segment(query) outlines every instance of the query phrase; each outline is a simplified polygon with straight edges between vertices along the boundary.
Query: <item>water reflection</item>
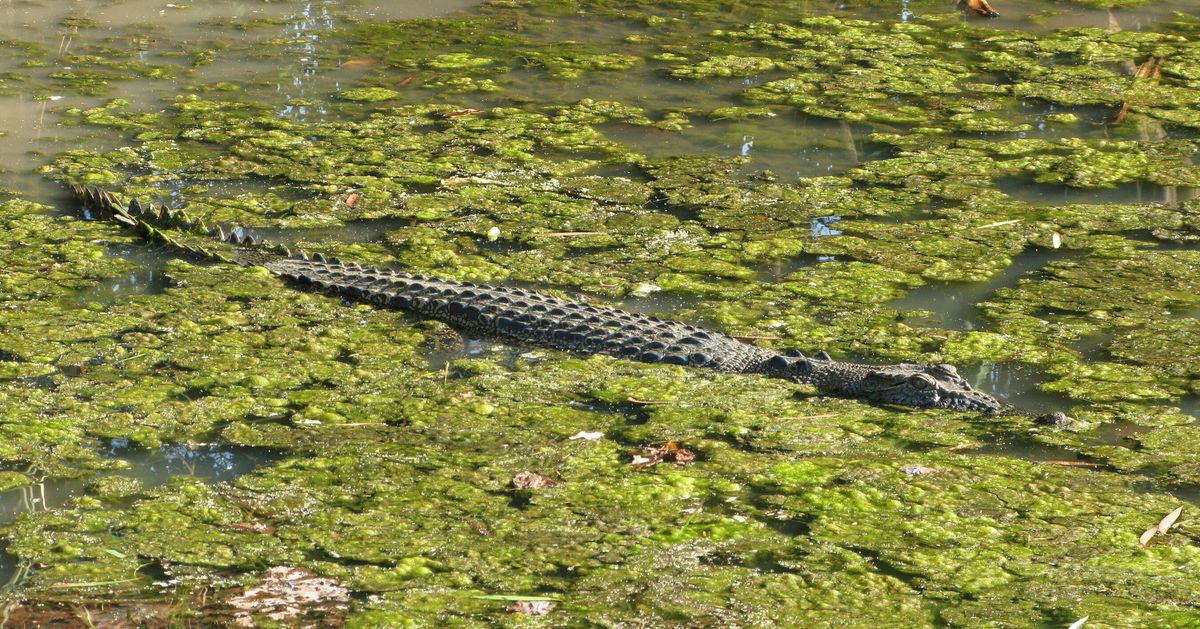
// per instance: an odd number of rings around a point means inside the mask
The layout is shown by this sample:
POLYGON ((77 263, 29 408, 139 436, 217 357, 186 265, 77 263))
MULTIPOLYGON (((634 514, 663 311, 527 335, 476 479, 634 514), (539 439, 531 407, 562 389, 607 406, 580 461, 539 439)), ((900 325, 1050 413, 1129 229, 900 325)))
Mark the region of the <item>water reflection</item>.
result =
POLYGON ((1068 397, 1058 394, 1044 392, 1037 388, 1037 384, 1042 381, 1041 375, 1035 368, 1017 363, 984 363, 977 365, 960 367, 959 371, 975 388, 991 393, 997 398, 1026 410, 1042 413, 1057 411, 1068 411, 1072 404, 1068 397))
POLYGON ((10 601, 13 593, 23 580, 28 570, 28 564, 22 562, 16 557, 7 552, 8 543, 0 539, 0 612, 10 601))
POLYGON ((166 263, 178 255, 163 249, 143 248, 121 248, 113 253, 134 264, 134 268, 117 277, 104 280, 93 287, 82 290, 74 294, 71 299, 81 304, 96 303, 107 305, 126 300, 132 295, 159 294, 167 287, 168 283, 163 271, 166 263))
POLYGON ((813 238, 827 237, 841 235, 843 231, 833 226, 842 219, 840 215, 830 215, 828 216, 815 217, 811 219, 810 226, 810 233, 813 238))
MULTIPOLYGON (((189 476, 213 483, 230 481, 262 465, 282 458, 283 452, 259 448, 234 447, 218 444, 169 444, 153 449, 132 447, 127 440, 118 439, 110 442, 102 452, 107 458, 121 459, 129 463, 130 468, 104 473, 115 476, 126 476, 138 479, 145 488, 153 488, 166 482, 171 476, 189 476)), ((66 479, 49 479, 0 493, 0 527, 12 521, 18 514, 59 508, 83 493, 93 477, 66 479)))

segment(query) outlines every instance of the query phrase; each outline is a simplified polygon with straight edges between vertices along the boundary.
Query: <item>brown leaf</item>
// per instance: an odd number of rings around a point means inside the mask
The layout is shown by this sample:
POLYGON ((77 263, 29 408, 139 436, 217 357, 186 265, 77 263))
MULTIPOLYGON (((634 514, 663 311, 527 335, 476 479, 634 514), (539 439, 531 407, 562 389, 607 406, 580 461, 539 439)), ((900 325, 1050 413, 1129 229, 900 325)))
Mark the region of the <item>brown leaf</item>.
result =
POLYGON ((964 4, 971 10, 980 16, 992 18, 999 17, 999 12, 994 9, 986 0, 965 0, 964 4))
POLYGON ((1173 526, 1182 512, 1183 507, 1180 506, 1163 517, 1159 523, 1149 528, 1140 536, 1137 548, 1144 548, 1149 541, 1157 534, 1166 534, 1169 529, 1173 526))
POLYGON ((231 529, 238 532, 253 533, 268 535, 272 534, 276 532, 276 528, 269 525, 257 522, 240 522, 229 525, 231 529))
POLYGON ((632 465, 639 467, 650 467, 661 462, 674 463, 680 465, 686 465, 695 461, 695 455, 692 451, 682 447, 672 439, 657 446, 645 448, 645 456, 633 455, 632 465))
POLYGON ((345 69, 352 69, 359 70, 368 68, 378 64, 379 60, 368 57, 364 57, 362 58, 351 59, 342 63, 339 67, 345 69))
POLYGON ((1165 516, 1157 526, 1160 533, 1165 534, 1174 524, 1182 512, 1182 505, 1165 516))
POLYGON ((416 77, 410 75, 405 78, 399 82, 400 87, 401 86, 406 86, 410 84, 415 78, 416 77))
POLYGON ((899 470, 911 478, 911 477, 931 474, 937 472, 937 469, 915 464, 910 465, 905 465, 900 467, 899 470))
POLYGON ((506 611, 532 616, 543 616, 548 614, 554 609, 554 603, 551 601, 519 601, 513 603, 506 607, 506 611))
POLYGON ((447 112, 442 115, 446 118, 454 118, 482 113, 482 110, 473 108, 463 108, 447 112))
MULTIPOLYGON (((1161 77, 1161 69, 1163 62, 1163 58, 1151 56, 1138 67, 1133 79, 1134 85, 1144 81, 1149 83, 1149 85, 1156 85, 1159 81, 1161 77)), ((1129 100, 1125 100, 1114 118, 1112 124, 1121 124, 1125 119, 1132 104, 1129 100)))
POLYGON ((347 207, 353 208, 360 196, 358 193, 351 193, 345 197, 344 202, 347 207))
POLYGON ((233 624, 237 626, 254 626, 254 615, 262 615, 273 621, 280 622, 311 614, 331 620, 344 613, 349 603, 349 590, 334 579, 318 576, 306 568, 278 566, 269 569, 264 572, 260 583, 228 599, 226 603, 236 611, 233 624))
POLYGON ((512 486, 519 489, 538 489, 548 487, 553 487, 559 484, 559 482, 545 476, 529 471, 525 471, 516 475, 511 481, 512 486))

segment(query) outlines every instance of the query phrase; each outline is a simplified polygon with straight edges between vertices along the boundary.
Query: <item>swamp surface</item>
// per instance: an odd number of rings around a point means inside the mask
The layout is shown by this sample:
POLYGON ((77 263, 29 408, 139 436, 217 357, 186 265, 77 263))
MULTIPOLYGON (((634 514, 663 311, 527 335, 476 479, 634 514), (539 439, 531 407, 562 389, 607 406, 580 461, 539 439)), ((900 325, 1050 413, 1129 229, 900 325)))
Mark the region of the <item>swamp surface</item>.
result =
POLYGON ((1200 626, 1200 196, 1200 20, 1189 0, 997 0, 998 20, 969 17, 948 1, 648 0, 518 0, 418 2, 0 2, 0 625, 7 626, 815 626, 1067 626, 1087 616, 1085 627, 1200 626), (93 184, 340 257, 446 277, 520 285, 698 323, 768 346, 881 362, 953 362, 976 385, 1030 410, 1068 412, 1065 422, 874 406, 778 380, 582 356, 461 336, 443 324, 291 288, 263 271, 184 258, 113 225, 81 218, 64 183, 93 184))

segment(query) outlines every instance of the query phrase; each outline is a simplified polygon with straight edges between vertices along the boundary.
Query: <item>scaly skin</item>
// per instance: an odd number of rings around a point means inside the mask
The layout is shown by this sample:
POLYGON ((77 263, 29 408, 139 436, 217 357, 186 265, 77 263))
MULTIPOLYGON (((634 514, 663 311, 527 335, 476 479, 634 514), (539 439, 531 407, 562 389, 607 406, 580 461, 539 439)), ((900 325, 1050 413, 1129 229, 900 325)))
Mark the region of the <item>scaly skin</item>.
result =
POLYGON ((530 290, 441 279, 325 259, 322 255, 293 254, 284 247, 268 247, 237 229, 209 228, 163 206, 143 206, 134 200, 127 205, 107 191, 77 186, 73 187, 86 209, 98 217, 114 220, 197 256, 244 265, 262 266, 274 274, 298 284, 313 286, 351 298, 442 320, 465 332, 588 354, 603 354, 642 362, 674 364, 739 373, 756 373, 814 385, 824 393, 879 403, 991 413, 1020 411, 974 388, 949 365, 928 365, 912 362, 883 366, 837 361, 823 353, 811 358, 794 351, 784 354, 747 344, 729 336, 684 323, 556 298, 530 290))

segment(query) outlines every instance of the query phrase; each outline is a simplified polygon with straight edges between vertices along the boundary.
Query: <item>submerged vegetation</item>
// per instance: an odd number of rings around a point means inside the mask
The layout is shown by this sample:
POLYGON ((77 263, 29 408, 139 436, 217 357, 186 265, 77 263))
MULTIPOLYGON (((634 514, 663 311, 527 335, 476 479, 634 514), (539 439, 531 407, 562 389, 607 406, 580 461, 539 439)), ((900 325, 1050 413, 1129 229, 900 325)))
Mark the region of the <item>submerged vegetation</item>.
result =
MULTIPOLYGON (((1192 592, 1200 585, 1200 534, 1189 512, 1138 542, 1200 484, 1200 427, 1188 412, 1200 394, 1200 161, 1200 24, 1181 15, 1147 30, 1068 28, 1036 33, 991 28, 957 14, 926 13, 904 22, 781 11, 777 2, 493 1, 464 16, 390 22, 347 18, 304 55, 300 73, 333 67, 334 79, 280 103, 274 75, 240 83, 207 68, 244 57, 276 69, 308 41, 266 18, 253 24, 209 20, 222 45, 166 44, 153 55, 133 55, 145 40, 80 44, 65 58, 34 44, 3 42, 26 70, 0 78, 0 93, 28 81, 33 94, 76 93, 59 111, 64 124, 107 141, 61 150, 40 173, 53 181, 104 185, 345 258, 460 279, 529 284, 701 323, 769 346, 874 359, 957 363, 984 388, 998 388, 1008 373, 1041 391, 1014 400, 1069 413, 1061 423, 868 406, 776 380, 484 344, 436 323, 287 287, 262 270, 155 257, 153 244, 7 192, 0 207, 0 464, 0 501, 49 479, 83 478, 83 489, 62 507, 10 517, 1 502, 0 599, 11 618, 36 623, 90 612, 145 622, 295 622, 305 617, 348 626, 650 624, 1066 625, 1088 615, 1088 626, 1188 625, 1198 613, 1192 592), (185 474, 152 484, 127 476, 128 453, 166 445, 270 453, 255 470, 219 484, 185 474), (915 291, 953 293, 988 286, 958 323, 898 303, 915 291), (137 81, 177 82, 163 103, 113 97, 137 81), (1121 66, 1162 58, 1158 80, 1134 80, 1121 66), (155 280, 134 290, 114 288, 150 266, 155 280), (246 28, 263 38, 225 40, 246 28)), ((63 22, 87 42, 88 21, 63 22)))

